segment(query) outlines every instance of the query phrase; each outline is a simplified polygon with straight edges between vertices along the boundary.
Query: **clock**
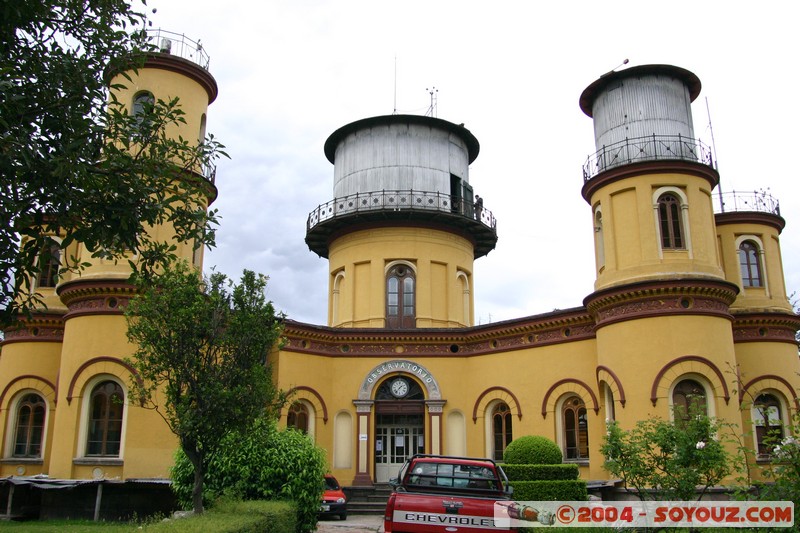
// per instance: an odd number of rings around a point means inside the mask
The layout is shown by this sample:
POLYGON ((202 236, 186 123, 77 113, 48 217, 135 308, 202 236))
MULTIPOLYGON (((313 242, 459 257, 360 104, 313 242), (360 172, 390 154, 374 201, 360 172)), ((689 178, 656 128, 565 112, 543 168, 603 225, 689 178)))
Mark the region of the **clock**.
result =
POLYGON ((390 391, 395 397, 400 398, 406 396, 409 391, 409 387, 407 381, 401 378, 396 378, 390 385, 390 391))

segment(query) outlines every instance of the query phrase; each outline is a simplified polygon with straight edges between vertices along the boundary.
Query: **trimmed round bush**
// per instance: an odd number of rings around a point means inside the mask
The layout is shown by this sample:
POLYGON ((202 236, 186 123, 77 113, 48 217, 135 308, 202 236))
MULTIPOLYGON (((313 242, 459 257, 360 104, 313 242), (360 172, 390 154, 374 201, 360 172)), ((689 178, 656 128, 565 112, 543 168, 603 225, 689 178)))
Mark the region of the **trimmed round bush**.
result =
POLYGON ((551 440, 541 436, 533 435, 529 435, 515 439, 506 447, 503 457, 505 463, 510 464, 537 464, 541 465, 558 464, 562 464, 562 452, 556 443, 551 440))

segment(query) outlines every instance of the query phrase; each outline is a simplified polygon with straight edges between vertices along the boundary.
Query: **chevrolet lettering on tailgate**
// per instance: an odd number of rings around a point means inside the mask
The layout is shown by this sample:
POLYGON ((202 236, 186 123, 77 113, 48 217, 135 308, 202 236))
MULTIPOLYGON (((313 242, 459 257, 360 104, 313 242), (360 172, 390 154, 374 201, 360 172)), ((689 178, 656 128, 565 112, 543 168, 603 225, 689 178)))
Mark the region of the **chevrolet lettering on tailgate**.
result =
POLYGON ((408 460, 400 470, 399 477, 391 480, 394 490, 388 502, 384 518, 384 529, 386 533, 424 533, 428 532, 471 533, 490 531, 509 531, 509 528, 497 526, 494 519, 494 506, 496 501, 507 501, 511 499, 512 490, 502 469, 491 459, 427 455, 415 455, 408 460))

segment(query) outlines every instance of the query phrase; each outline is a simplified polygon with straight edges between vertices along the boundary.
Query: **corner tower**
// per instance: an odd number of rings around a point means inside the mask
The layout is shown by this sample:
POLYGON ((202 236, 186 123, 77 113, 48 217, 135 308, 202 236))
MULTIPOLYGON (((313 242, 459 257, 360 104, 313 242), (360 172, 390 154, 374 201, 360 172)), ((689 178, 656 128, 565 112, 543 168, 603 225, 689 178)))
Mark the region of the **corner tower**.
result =
POLYGON ((479 153, 479 142, 465 127, 436 118, 408 115, 391 115, 368 118, 351 123, 335 131, 325 143, 325 155, 334 166, 334 199, 320 206, 308 215, 306 242, 310 249, 329 260, 329 296, 328 325, 336 327, 396 328, 400 329, 465 327, 473 324, 473 260, 489 253, 495 246, 497 239, 495 219, 469 184, 469 166, 479 153))
POLYGON ((579 98, 582 111, 594 120, 596 151, 584 164, 583 196, 591 206, 595 233, 596 278, 595 291, 583 301, 596 322, 598 367, 616 378, 606 385, 605 401, 620 401, 623 387, 628 397, 649 398, 649 402, 611 410, 624 428, 650 416, 672 417, 674 406, 686 404, 688 398, 701 398, 709 415, 735 421, 740 415, 733 394, 737 389, 731 369, 736 367, 730 307, 737 297, 738 287, 727 280, 720 262, 711 193, 720 180, 711 151, 694 136, 690 103, 700 94, 700 80, 690 71, 670 65, 646 65, 606 74, 587 87, 579 98))

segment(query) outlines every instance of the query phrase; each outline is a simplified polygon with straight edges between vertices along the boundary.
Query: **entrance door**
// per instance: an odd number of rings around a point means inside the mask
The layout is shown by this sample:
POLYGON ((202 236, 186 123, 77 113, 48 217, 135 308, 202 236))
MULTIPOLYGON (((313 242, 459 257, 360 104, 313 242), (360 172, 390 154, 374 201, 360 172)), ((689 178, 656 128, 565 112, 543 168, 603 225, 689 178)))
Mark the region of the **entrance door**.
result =
POLYGON ((384 483, 393 477, 397 477, 402 464, 410 457, 417 453, 424 453, 425 445, 423 414, 378 414, 376 421, 376 434, 374 446, 375 458, 375 474, 376 482, 384 483))

